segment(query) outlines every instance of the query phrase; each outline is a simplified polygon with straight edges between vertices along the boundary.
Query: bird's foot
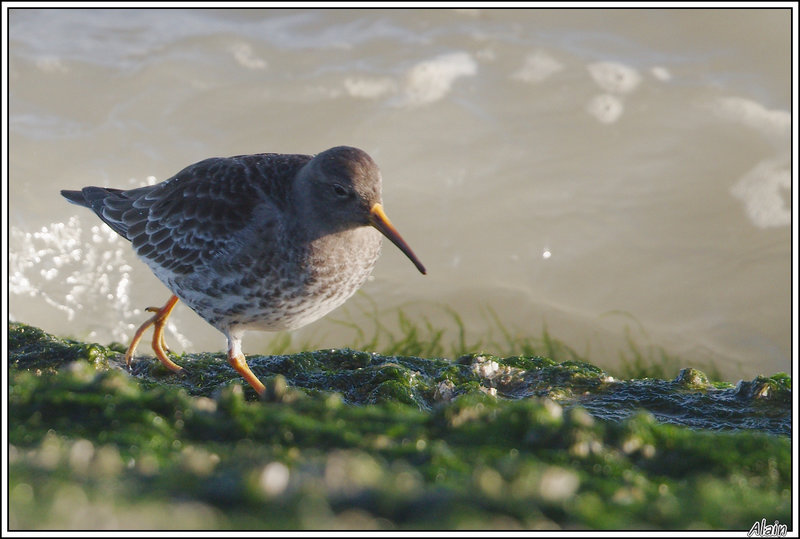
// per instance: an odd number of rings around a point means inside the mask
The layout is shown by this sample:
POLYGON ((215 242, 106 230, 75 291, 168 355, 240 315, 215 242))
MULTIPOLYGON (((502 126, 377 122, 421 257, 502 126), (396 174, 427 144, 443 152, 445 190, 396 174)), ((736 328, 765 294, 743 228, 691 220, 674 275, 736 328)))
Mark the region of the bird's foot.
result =
POLYGON ((151 325, 154 327, 152 343, 152 347, 157 357, 165 367, 176 373, 183 371, 183 368, 171 361, 167 355, 168 349, 166 345, 163 332, 166 321, 174 308, 178 301, 178 296, 172 295, 165 305, 161 308, 155 307, 149 307, 145 309, 149 312, 154 312, 155 314, 141 325, 137 330, 125 355, 126 364, 130 370, 130 364, 136 348, 144 333, 151 325))
POLYGON ((258 393, 259 397, 263 398, 267 389, 262 382, 258 379, 250 369, 243 354, 238 352, 238 354, 229 352, 228 356, 228 360, 230 364, 252 387, 258 393))

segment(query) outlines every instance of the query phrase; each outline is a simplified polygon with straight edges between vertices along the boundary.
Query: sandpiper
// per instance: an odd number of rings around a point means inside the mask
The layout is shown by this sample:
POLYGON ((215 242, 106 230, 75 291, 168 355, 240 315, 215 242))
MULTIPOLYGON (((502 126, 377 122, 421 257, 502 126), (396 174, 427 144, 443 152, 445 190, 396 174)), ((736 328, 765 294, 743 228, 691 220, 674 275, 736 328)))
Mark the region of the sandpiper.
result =
POLYGON ((368 154, 354 147, 339 146, 314 155, 268 153, 207 159, 187 167, 169 179, 155 185, 126 190, 88 186, 79 191, 61 190, 61 194, 71 202, 91 209, 116 232, 130 241, 136 253, 174 294, 162 308, 147 308, 155 314, 137 329, 125 357, 128 367, 144 331, 154 325, 152 346, 159 360, 174 372, 183 370, 166 355, 163 333, 164 324, 179 299, 227 337, 228 361, 261 396, 266 388, 251 371, 241 350, 241 337, 247 329, 275 331, 296 329, 317 320, 345 302, 367 280, 378 258, 383 233, 425 274, 426 270, 386 216, 382 207, 380 170, 368 154))

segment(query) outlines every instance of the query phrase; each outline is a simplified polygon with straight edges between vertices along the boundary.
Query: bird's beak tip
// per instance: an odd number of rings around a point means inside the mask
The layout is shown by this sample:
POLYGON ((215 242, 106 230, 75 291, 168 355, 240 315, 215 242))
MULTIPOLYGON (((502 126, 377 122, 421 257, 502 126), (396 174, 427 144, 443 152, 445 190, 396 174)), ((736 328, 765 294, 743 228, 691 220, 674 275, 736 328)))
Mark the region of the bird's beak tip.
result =
POLYGON ((396 245, 412 262, 423 275, 427 274, 426 269, 419 260, 397 230, 393 226, 385 213, 381 204, 376 202, 370 210, 369 223, 396 245))

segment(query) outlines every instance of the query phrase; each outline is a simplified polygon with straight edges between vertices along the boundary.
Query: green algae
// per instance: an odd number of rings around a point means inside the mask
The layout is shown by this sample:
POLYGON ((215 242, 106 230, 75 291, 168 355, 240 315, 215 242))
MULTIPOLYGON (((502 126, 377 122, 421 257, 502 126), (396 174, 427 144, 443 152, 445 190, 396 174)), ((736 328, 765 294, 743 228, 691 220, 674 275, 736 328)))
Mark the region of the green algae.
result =
POLYGON ((188 372, 177 377, 151 358, 137 358, 127 373, 120 349, 59 339, 29 326, 9 323, 9 522, 11 529, 746 529, 763 518, 791 525, 790 378, 783 373, 736 384, 710 382, 702 372, 686 369, 673 380, 641 379, 617 380, 590 363, 525 356, 502 358, 470 353, 455 360, 385 355, 346 349, 247 358, 268 389, 261 403, 219 354, 193 354, 175 358, 188 372))
MULTIPOLYGON (((545 357, 557 362, 571 361, 586 362, 588 353, 581 354, 563 340, 551 335, 545 322, 538 337, 528 331, 512 330, 489 305, 481 307, 483 335, 467 338, 468 332, 465 324, 458 312, 447 306, 425 302, 412 302, 390 312, 382 311, 369 295, 359 291, 355 300, 340 312, 341 319, 334 317, 329 320, 351 330, 351 346, 358 349, 379 350, 387 356, 445 357, 457 358, 477 350, 490 350, 503 357, 545 357), (437 324, 432 323, 424 312, 439 311, 437 324), (389 327, 392 317, 396 318, 395 327, 389 327), (361 314, 356 317, 350 312, 351 308, 361 314), (417 313, 413 318, 407 311, 417 313)), ((626 312, 612 311, 606 315, 622 316, 635 327, 636 339, 629 326, 625 327, 627 349, 619 351, 620 365, 612 375, 627 378, 667 378, 676 376, 685 361, 661 347, 650 343, 650 337, 635 317, 626 312)), ((277 335, 270 345, 270 349, 277 354, 295 353, 321 347, 312 339, 296 343, 291 333, 285 332, 277 335)), ((722 378, 716 365, 708 361, 693 361, 695 365, 702 368, 714 378, 722 378)))
POLYGON ((14 357, 11 364, 29 370, 36 370, 53 372, 60 367, 69 363, 80 360, 86 360, 98 367, 107 367, 108 358, 117 355, 116 351, 96 344, 88 344, 69 339, 60 339, 46 333, 38 328, 22 324, 10 324, 8 336, 9 349, 14 351, 14 357))

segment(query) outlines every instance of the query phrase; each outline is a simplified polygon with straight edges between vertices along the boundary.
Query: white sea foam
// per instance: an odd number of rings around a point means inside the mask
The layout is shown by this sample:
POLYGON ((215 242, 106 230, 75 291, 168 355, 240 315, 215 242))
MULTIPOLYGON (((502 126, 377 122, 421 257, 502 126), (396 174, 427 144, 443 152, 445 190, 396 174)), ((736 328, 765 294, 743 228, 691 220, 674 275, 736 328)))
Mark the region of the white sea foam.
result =
MULTIPOLYGON (((130 336, 131 329, 145 320, 142 310, 133 308, 131 304, 131 281, 129 275, 132 269, 127 260, 129 246, 113 231, 105 225, 94 225, 87 229, 81 226, 81 221, 73 216, 65 223, 53 223, 31 234, 13 226, 10 231, 9 272, 9 292, 19 298, 36 298, 64 314, 67 321, 73 321, 84 315, 91 320, 97 320, 96 327, 87 337, 92 339, 97 331, 109 332, 113 339, 125 342, 130 336), (105 315, 105 319, 99 319, 95 313, 113 311, 113 316, 105 315)), ((185 347, 189 342, 168 324, 173 336, 185 347)))
POLYGON ((672 75, 670 71, 666 67, 660 66, 653 66, 650 71, 653 77, 661 81, 668 81, 672 79, 672 75))
POLYGON ((587 65, 587 68, 594 82, 601 88, 607 92, 615 94, 627 94, 633 92, 639 85, 641 81, 641 77, 637 70, 624 64, 616 62, 598 62, 587 65))
POLYGON ((48 55, 42 56, 36 59, 35 64, 37 68, 46 73, 67 73, 69 70, 61 59, 55 56, 48 55))
POLYGON ((265 69, 268 65, 266 61, 256 55, 250 45, 244 42, 236 42, 229 49, 234 58, 238 64, 248 69, 255 70, 265 69))
POLYGON ((765 228, 787 226, 791 223, 791 209, 789 205, 789 192, 791 184, 791 172, 786 161, 765 160, 757 165, 740 179, 736 183, 731 189, 731 194, 742 201, 747 215, 751 222, 760 228, 765 228))
POLYGON ((761 161, 734 184, 730 191, 733 196, 743 202, 746 214, 753 224, 760 228, 789 226, 791 219, 791 209, 788 201, 791 182, 788 154, 790 142, 791 116, 787 111, 769 109, 757 102, 746 98, 733 96, 716 98, 710 107, 717 115, 760 133, 777 148, 775 157, 761 161))
POLYGON ((622 114, 624 110, 624 106, 622 102, 618 97, 608 94, 600 94, 591 99, 587 105, 587 112, 600 122, 608 124, 616 122, 622 114))
POLYGON ((417 63, 407 72, 403 89, 404 97, 402 104, 410 106, 416 106, 430 104, 443 98, 450 92, 456 80, 462 77, 477 75, 478 65, 469 53, 463 52, 456 52, 441 55, 434 58, 417 63))
POLYGON ((550 55, 542 51, 535 51, 527 56, 524 65, 518 70, 512 74, 512 78, 530 83, 539 83, 549 78, 556 73, 564 69, 563 64, 550 55))
POLYGON ((788 149, 789 141, 788 137, 791 125, 791 116, 788 111, 778 110, 771 110, 759 103, 749 99, 734 96, 717 98, 711 105, 712 109, 719 115, 729 120, 739 122, 746 126, 759 131, 771 137, 779 137, 786 141, 786 148, 788 149))
POLYGON ((395 81, 388 77, 347 77, 344 82, 345 90, 351 97, 371 99, 377 99, 397 92, 397 85, 395 81))

